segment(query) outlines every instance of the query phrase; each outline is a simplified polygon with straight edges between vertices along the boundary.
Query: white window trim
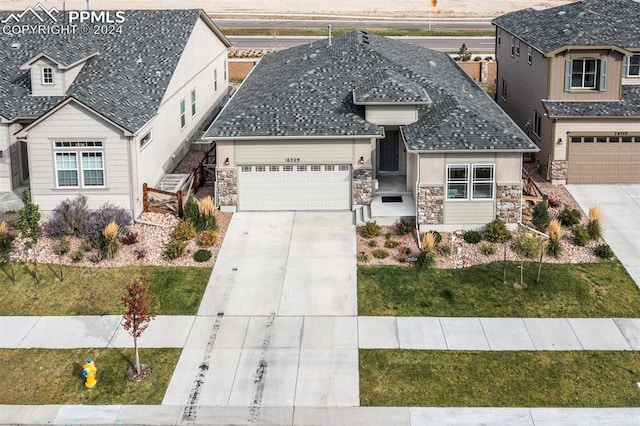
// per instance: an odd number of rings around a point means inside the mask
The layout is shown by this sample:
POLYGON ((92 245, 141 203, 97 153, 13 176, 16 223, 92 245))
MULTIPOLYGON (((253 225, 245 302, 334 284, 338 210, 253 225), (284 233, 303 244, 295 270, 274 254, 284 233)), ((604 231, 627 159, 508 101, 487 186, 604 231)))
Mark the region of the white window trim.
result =
POLYGON ((445 198, 448 201, 456 202, 459 201, 468 201, 469 197, 469 178, 470 164, 447 164, 446 171, 445 198), (449 184, 456 184, 460 184, 464 183, 466 186, 466 198, 449 198, 449 184), (456 180, 450 180, 449 175, 449 170, 452 168, 466 168, 466 177, 464 182, 456 180))
POLYGON ((496 181, 495 164, 479 163, 473 163, 471 164, 447 164, 446 172, 445 199, 447 202, 470 201, 491 201, 496 199, 496 181), (448 189, 450 183, 457 184, 462 184, 466 185, 466 198, 450 198, 448 189), (474 184, 480 184, 491 184, 491 198, 479 198, 474 196, 474 184), (457 180, 453 181, 449 179, 449 170, 452 168, 466 168, 466 178, 464 182, 457 180), (490 167, 492 171, 490 180, 476 180, 474 177, 476 168, 485 168, 490 167))
POLYGON ((56 189, 102 189, 106 188, 106 172, 105 155, 104 150, 96 149, 96 147, 78 147, 74 149, 73 147, 56 147, 54 141, 54 180, 56 189), (103 185, 86 185, 84 181, 84 170, 82 163, 83 154, 87 154, 89 153, 96 153, 101 155, 102 161, 102 169, 86 169, 89 170, 102 170, 102 175, 103 185), (64 170, 76 170, 78 185, 70 186, 64 186, 59 184, 58 168, 57 161, 57 154, 71 154, 75 155, 76 163, 76 169, 61 169, 64 170))
POLYGON ((226 59, 225 58, 223 65, 223 79, 226 83, 228 76, 228 64, 226 59))
POLYGON ((195 88, 191 90, 190 101, 191 99, 191 115, 192 117, 196 115, 197 115, 197 97, 196 90, 195 88))
POLYGON ((143 135, 140 139, 140 149, 143 149, 150 144, 153 140, 153 129, 150 129, 148 132, 143 135), (147 139, 147 135, 149 137, 147 141, 145 142, 143 142, 146 137, 147 139))
POLYGON ((530 66, 532 63, 532 48, 529 46, 528 45, 527 52, 527 61, 530 66))
POLYGON ((105 167, 104 152, 100 151, 80 151, 80 160, 79 164, 80 168, 79 172, 81 177, 81 186, 84 188, 105 188, 106 176, 105 171, 105 167), (102 169, 90 168, 85 169, 82 165, 82 158, 84 154, 92 154, 92 153, 96 154, 100 154, 102 162, 102 169), (102 170, 102 175, 103 185, 88 185, 85 183, 84 170, 102 170))
POLYGON ((471 167, 470 181, 471 181, 470 187, 471 191, 470 192, 471 200, 478 201, 487 201, 494 200, 496 191, 495 188, 495 164, 472 164, 471 167), (491 198, 477 198, 474 196, 475 192, 474 183, 491 184, 491 198), (487 168, 491 168, 491 180, 476 180, 474 176, 476 168, 487 168))
POLYGON ((541 129, 542 125, 541 116, 538 112, 534 110, 532 129, 533 134, 539 139, 541 138, 541 129))
POLYGON ((180 118, 180 123, 181 129, 185 129, 186 127, 187 120, 186 119, 186 100, 184 97, 180 102, 179 106, 180 118))
POLYGON ((214 69, 214 92, 217 92, 218 90, 218 71, 217 67, 215 68, 214 69))
POLYGON ((511 36, 511 48, 510 52, 512 58, 513 57, 515 56, 515 37, 513 36, 511 36))
POLYGON ((506 102, 507 101, 508 91, 508 86, 507 79, 506 81, 503 77, 501 83, 501 93, 500 95, 502 100, 506 102))
POLYGON ((44 67, 41 69, 42 83, 44 85, 53 85, 55 84, 54 71, 52 67, 44 67), (46 81, 45 71, 47 70, 50 70, 51 74, 51 81, 49 82, 46 81))
POLYGON ((632 57, 629 57, 627 65, 627 72, 625 77, 633 78, 637 78, 640 77, 640 52, 636 52, 632 57), (636 58, 639 62, 638 67, 638 73, 636 74, 631 74, 630 72, 631 64, 631 60, 632 58, 636 58))
POLYGON ((59 151, 54 151, 54 177, 55 187, 58 189, 75 189, 80 188, 80 181, 81 183, 80 174, 80 165, 78 161, 78 151, 72 151, 63 150, 59 151), (58 169, 57 158, 58 154, 71 154, 75 155, 76 165, 75 169, 58 169), (69 170, 75 170, 77 175, 77 179, 78 185, 71 186, 69 185, 60 185, 58 171, 67 171, 69 170))
POLYGON ((572 58, 571 61, 571 89, 575 89, 579 90, 582 89, 589 90, 593 90, 598 88, 599 73, 600 69, 599 60, 596 58, 572 58), (586 61, 594 61, 595 65, 594 82, 593 86, 584 86, 586 72, 585 67, 586 61), (574 65, 574 61, 582 61, 582 69, 581 73, 582 77, 581 82, 582 80, 581 86, 574 86, 573 83, 574 65))
POLYGON ((515 52, 516 56, 520 56, 520 40, 518 39, 516 39, 515 52))

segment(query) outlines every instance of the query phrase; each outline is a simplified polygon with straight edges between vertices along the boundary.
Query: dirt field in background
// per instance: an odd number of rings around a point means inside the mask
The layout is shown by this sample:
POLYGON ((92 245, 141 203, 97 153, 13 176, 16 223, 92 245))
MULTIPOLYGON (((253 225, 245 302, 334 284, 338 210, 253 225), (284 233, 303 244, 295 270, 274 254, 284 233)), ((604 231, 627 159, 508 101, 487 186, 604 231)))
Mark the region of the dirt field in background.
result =
MULTIPOLYGON (((91 9, 140 9, 201 8, 210 13, 232 13, 281 14, 291 13, 302 14, 353 15, 412 17, 428 17, 430 8, 428 0, 406 0, 399 2, 395 0, 238 0, 229 1, 215 0, 91 0, 91 9)), ((566 0, 491 0, 487 1, 473 0, 439 0, 436 7, 431 10, 433 18, 444 17, 467 17, 496 16, 507 12, 529 7, 543 8, 556 6, 571 2, 566 0)), ((48 7, 55 7, 62 10, 64 2, 67 9, 86 9, 86 0, 40 0, 48 7)), ((28 6, 34 6, 39 0, 0 0, 0 10, 22 10, 28 6)))

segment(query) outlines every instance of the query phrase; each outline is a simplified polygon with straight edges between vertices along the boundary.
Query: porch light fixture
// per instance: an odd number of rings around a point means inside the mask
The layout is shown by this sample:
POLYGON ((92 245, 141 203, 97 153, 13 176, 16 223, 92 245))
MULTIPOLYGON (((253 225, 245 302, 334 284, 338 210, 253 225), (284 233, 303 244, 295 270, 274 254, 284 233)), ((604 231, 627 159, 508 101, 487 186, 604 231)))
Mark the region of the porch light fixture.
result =
POLYGON ((563 144, 563 140, 562 138, 558 138, 557 143, 558 145, 562 145, 563 144))
MULTIPOLYGON (((364 163, 364 159, 362 155, 359 159, 358 163, 361 165, 365 164, 364 163)), ((1 154, 0 152, 0 156, 1 158, 1 154)))
POLYGON ((230 164, 229 158, 227 157, 224 161, 224 165, 227 166, 230 164))

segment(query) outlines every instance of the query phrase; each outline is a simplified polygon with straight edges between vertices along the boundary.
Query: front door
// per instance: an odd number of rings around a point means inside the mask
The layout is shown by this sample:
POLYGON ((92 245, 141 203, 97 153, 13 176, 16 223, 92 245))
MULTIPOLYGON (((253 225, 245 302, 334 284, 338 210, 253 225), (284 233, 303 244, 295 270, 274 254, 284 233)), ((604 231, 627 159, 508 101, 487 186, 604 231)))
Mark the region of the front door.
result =
POLYGON ((399 131, 395 130, 388 130, 386 133, 386 137, 379 142, 380 146, 379 153, 379 172, 399 172, 399 131))

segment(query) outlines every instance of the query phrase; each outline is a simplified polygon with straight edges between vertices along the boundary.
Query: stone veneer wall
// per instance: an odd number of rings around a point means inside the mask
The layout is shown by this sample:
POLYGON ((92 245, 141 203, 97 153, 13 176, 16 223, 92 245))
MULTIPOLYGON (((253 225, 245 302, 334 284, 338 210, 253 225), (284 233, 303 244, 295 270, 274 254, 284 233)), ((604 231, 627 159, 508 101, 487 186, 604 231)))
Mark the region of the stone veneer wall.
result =
POLYGON ((372 200, 372 188, 373 190, 372 172, 372 168, 354 168, 352 176, 352 197, 354 205, 370 205, 372 200))
POLYGON ((497 185, 496 192, 496 217, 503 220, 506 224, 514 223, 518 223, 521 217, 522 190, 521 185, 497 185))
POLYGON ((237 186, 237 178, 235 169, 230 169, 222 170, 218 169, 217 172, 218 197, 220 206, 237 206, 238 195, 237 186))
POLYGON ((417 225, 439 225, 444 223, 444 186, 431 186, 427 187, 418 187, 418 212, 417 225))
POLYGON ((558 180, 562 180, 566 181, 568 174, 568 161, 563 161, 555 160, 557 161, 552 161, 551 166, 551 179, 554 181, 558 180))

